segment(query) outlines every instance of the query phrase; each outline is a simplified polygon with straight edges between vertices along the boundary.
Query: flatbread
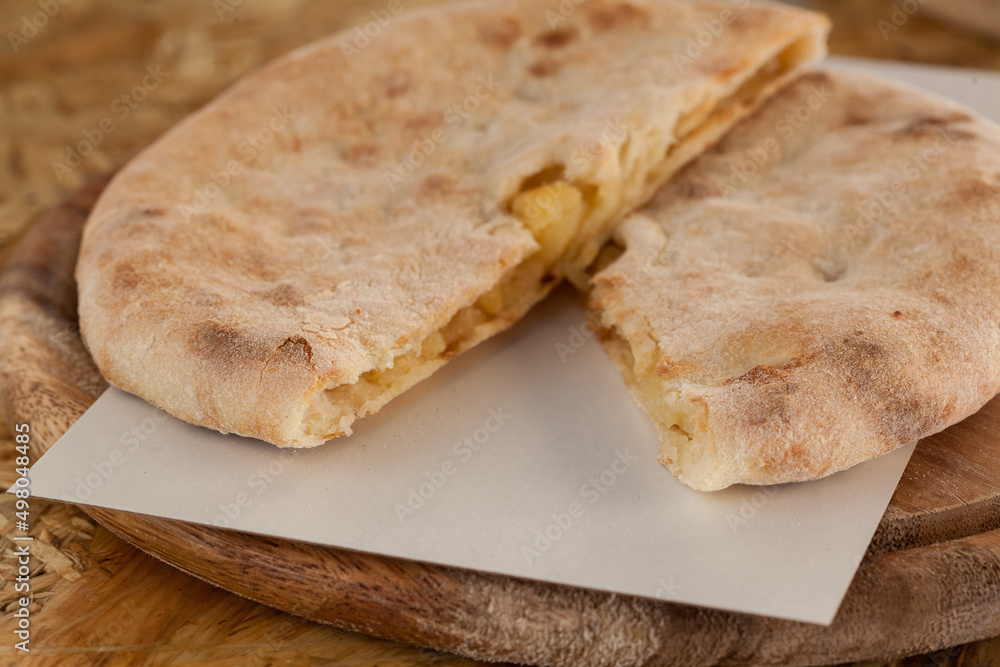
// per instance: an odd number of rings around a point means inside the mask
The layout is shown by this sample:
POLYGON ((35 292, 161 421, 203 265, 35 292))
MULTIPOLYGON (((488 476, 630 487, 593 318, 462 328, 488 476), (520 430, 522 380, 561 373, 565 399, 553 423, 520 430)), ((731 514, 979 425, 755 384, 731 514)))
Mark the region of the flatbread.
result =
POLYGON ((82 335, 101 372, 111 382, 186 421, 287 446, 312 446, 349 432, 356 418, 372 413, 459 353, 512 324, 566 275, 580 279, 621 214, 651 196, 658 185, 809 62, 822 56, 828 21, 819 15, 778 5, 667 0, 510 0, 454 4, 396 16, 397 3, 369 24, 304 47, 242 80, 134 159, 111 183, 87 223, 77 271, 82 335))
POLYGON ((864 75, 815 71, 796 81, 689 166, 616 231, 618 249, 608 248, 593 281, 592 305, 601 324, 605 346, 637 400, 656 424, 662 438, 660 459, 682 482, 698 490, 717 490, 732 484, 770 484, 821 478, 938 431, 975 412, 1000 390, 1000 128, 951 102, 864 75))

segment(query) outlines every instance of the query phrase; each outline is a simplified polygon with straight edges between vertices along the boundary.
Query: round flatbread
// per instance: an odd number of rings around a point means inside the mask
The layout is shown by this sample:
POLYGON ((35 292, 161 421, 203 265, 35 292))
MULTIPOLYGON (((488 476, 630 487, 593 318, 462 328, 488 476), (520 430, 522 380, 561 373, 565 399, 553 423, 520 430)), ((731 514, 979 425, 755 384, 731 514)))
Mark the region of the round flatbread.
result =
POLYGON ((640 404, 656 423, 662 437, 660 459, 681 481, 697 489, 716 490, 735 483, 767 484, 820 478, 938 431, 970 415, 1000 391, 1000 128, 951 102, 864 75, 815 71, 796 81, 689 166, 616 231, 623 253, 616 261, 611 249, 593 283, 592 302, 605 329, 605 344, 640 404))
POLYGON ((462 351, 511 324, 567 274, 579 278, 622 213, 651 196, 657 186, 808 62, 821 56, 828 21, 815 14, 778 5, 723 1, 633 0, 504 1, 458 3, 398 16, 391 9, 371 23, 302 48, 242 80, 134 159, 111 183, 87 223, 77 273, 83 338, 106 379, 187 421, 288 446, 311 446, 350 431, 354 419, 371 413, 462 351))

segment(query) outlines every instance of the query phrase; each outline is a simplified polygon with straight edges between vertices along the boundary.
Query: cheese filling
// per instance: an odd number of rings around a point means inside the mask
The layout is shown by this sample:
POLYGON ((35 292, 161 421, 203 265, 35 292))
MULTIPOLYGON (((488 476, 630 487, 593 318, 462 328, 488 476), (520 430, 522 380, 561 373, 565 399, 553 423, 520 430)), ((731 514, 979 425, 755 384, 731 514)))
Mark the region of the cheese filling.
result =
POLYGON ((551 269, 564 255, 588 212, 588 205, 582 190, 558 181, 529 189, 512 200, 511 212, 524 223, 540 246, 536 252, 506 274, 491 290, 477 298, 474 304, 460 309, 444 327, 427 335, 419 344, 394 358, 389 367, 367 371, 351 384, 330 384, 312 402, 301 422, 307 439, 323 441, 332 437, 351 433, 350 425, 355 419, 374 413, 391 398, 430 374, 450 358, 488 337, 505 323, 515 321, 546 293, 555 282, 550 276, 551 269))
POLYGON ((513 201, 511 207, 512 211, 527 227, 541 247, 531 259, 548 267, 553 265, 564 255, 589 212, 581 190, 564 182, 555 182, 520 193, 513 201))
POLYGON ((428 334, 416 345, 394 358, 387 367, 368 370, 352 383, 331 383, 312 400, 302 420, 303 435, 307 436, 302 444, 320 444, 330 438, 351 433, 351 424, 358 418, 374 413, 393 397, 425 378, 451 358, 488 337, 507 324, 516 320, 538 299, 539 286, 544 280, 544 267, 537 263, 525 262, 511 270, 488 292, 480 296, 474 303, 459 310, 443 327, 428 334))

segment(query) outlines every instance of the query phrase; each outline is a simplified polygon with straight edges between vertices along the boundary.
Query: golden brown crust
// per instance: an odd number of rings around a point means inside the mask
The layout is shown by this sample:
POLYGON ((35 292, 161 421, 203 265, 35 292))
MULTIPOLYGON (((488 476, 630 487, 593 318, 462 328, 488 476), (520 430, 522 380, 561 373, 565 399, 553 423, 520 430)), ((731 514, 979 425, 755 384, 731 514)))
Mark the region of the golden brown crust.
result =
MULTIPOLYGON (((784 49, 800 44, 787 72, 774 74, 771 87, 821 51, 827 23, 817 15, 779 6, 666 0, 590 0, 583 4, 512 0, 458 3, 396 17, 365 43, 351 30, 304 47, 245 78, 133 160, 112 182, 87 223, 77 274, 83 336, 106 379, 190 422, 293 446, 311 446, 348 429, 353 418, 372 412, 462 350, 509 325, 556 283, 553 279, 526 286, 498 315, 467 324, 468 334, 425 359, 420 347, 539 248, 532 234, 509 213, 510 200, 528 177, 560 165, 565 181, 595 185, 594 207, 602 210, 556 275, 586 263, 585 239, 608 234, 611 219, 647 196, 668 173, 645 179, 674 140, 673 125, 701 99, 726 95, 784 49), (330 432, 308 432, 303 425, 323 393, 394 371, 394 385, 377 396, 361 395, 330 432), (695 60, 674 62, 708 22, 726 29, 695 60), (407 372, 392 369, 408 354, 407 372)), ((740 103, 699 142, 707 143, 756 103, 756 97, 740 103)))
POLYGON ((975 412, 1000 389, 1000 128, 946 101, 877 79, 839 72, 814 72, 793 83, 677 176, 649 205, 621 225, 618 241, 627 248, 621 258, 594 278, 593 303, 613 333, 609 345, 639 400, 654 417, 664 396, 686 407, 685 424, 658 423, 664 438, 663 462, 692 487, 712 490, 734 483, 765 484, 813 479, 838 471, 940 430, 975 412), (706 451, 711 468, 673 451, 680 430, 694 439, 679 447, 706 451))

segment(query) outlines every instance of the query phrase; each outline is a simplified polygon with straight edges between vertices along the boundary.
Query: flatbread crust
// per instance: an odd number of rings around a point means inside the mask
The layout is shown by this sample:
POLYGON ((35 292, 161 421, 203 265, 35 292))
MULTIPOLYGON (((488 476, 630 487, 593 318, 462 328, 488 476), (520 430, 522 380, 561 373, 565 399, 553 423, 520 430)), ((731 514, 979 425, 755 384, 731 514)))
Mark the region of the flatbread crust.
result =
POLYGON ((622 213, 648 198, 661 183, 805 64, 822 56, 828 23, 822 16, 778 5, 667 0, 590 0, 586 2, 508 0, 460 3, 393 17, 365 40, 351 30, 302 48, 247 77, 135 158, 110 184, 87 223, 77 270, 83 338, 106 379, 189 422, 290 446, 313 446, 350 431, 354 419, 372 412, 465 349, 510 325, 566 275, 579 279, 622 213))
POLYGON ((1000 390, 1000 128, 951 102, 867 76, 837 72, 813 72, 796 81, 679 174, 651 203, 622 224, 615 238, 625 252, 595 275, 591 302, 604 328, 605 344, 638 401, 656 423, 662 437, 660 459, 683 483, 700 490, 717 490, 732 484, 770 484, 821 478, 938 431, 975 412, 1000 390))

